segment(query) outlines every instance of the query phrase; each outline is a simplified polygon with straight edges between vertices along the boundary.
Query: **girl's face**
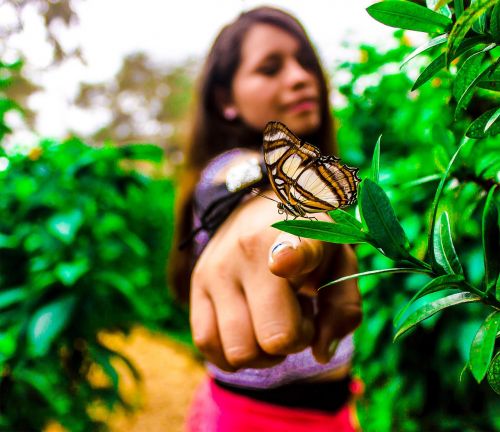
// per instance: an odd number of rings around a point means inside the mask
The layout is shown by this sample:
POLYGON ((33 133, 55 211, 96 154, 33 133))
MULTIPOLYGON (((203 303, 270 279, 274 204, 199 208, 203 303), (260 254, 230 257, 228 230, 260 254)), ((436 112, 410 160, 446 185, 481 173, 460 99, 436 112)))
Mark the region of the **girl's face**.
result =
POLYGON ((319 127, 321 123, 319 85, 318 79, 301 57, 299 41, 289 33, 277 27, 267 24, 256 24, 247 33, 242 43, 240 64, 233 79, 232 90, 228 103, 224 104, 225 109, 230 108, 237 113, 238 117, 250 126, 258 130, 263 130, 268 121, 275 120, 280 121, 287 125, 291 130, 300 135, 312 133, 319 127))

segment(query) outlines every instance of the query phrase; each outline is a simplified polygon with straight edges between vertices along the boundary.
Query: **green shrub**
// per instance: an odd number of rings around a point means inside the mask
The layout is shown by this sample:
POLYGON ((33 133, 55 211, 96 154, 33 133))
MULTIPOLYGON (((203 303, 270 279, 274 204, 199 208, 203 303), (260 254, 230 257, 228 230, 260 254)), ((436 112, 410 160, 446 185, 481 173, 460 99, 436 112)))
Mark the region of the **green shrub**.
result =
POLYGON ((182 331, 186 329, 185 314, 171 302, 165 283, 165 266, 172 229, 173 186, 170 181, 153 179, 123 167, 123 160, 160 160, 160 148, 147 145, 93 148, 74 138, 62 143, 45 141, 25 155, 1 155, 0 199, 0 430, 40 431, 52 418, 71 431, 97 430, 106 426, 91 417, 88 409, 98 406, 109 408, 127 405, 118 392, 118 376, 112 362, 123 362, 138 379, 136 370, 127 358, 103 344, 98 336, 104 331, 126 333, 137 324, 182 331), (108 383, 97 385, 88 378, 91 365, 98 365, 107 377, 108 383))

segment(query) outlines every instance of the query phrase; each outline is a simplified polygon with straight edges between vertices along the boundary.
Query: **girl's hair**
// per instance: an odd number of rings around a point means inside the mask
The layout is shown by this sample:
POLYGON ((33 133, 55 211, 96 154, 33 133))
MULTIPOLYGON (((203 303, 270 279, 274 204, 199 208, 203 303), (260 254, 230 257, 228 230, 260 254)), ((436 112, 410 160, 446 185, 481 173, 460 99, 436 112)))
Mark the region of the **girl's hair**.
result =
POLYGON ((186 151, 186 169, 179 186, 176 217, 176 240, 169 262, 171 284, 178 298, 184 300, 188 298, 194 247, 191 245, 179 252, 177 245, 188 236, 192 228, 193 206, 193 191, 202 169, 212 157, 232 148, 238 147, 258 149, 262 146, 262 132, 252 129, 242 121, 224 119, 219 94, 230 94, 234 76, 240 64, 242 43, 248 31, 256 24, 268 24, 278 27, 296 38, 300 46, 300 55, 309 69, 317 76, 320 88, 320 99, 321 123, 319 128, 313 135, 303 138, 315 144, 326 154, 335 151, 332 120, 329 103, 329 91, 327 81, 318 57, 302 25, 293 17, 287 13, 278 9, 267 7, 260 7, 243 13, 232 23, 223 28, 215 40, 206 59, 199 81, 190 141, 186 151))

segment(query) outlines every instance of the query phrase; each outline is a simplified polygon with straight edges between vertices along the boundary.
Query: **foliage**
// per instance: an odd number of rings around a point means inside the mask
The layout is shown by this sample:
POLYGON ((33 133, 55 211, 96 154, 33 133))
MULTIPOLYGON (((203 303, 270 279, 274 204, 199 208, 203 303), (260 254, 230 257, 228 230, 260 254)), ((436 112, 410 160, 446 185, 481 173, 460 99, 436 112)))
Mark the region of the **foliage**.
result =
MULTIPOLYGON (((454 76, 445 70, 439 71, 428 84, 409 94, 411 79, 395 67, 411 52, 404 34, 398 32, 399 47, 382 54, 369 45, 360 48, 362 62, 341 64, 340 70, 351 78, 339 89, 349 103, 335 113, 339 126, 338 137, 343 159, 350 165, 360 165, 362 181, 357 211, 331 213, 335 223, 321 223, 313 221, 290 221, 277 224, 281 229, 303 236, 356 244, 361 273, 379 276, 360 278, 365 321, 356 333, 356 369, 366 383, 366 393, 359 405, 363 431, 455 431, 498 430, 499 399, 488 385, 474 383, 483 379, 490 363, 488 378, 492 388, 498 389, 497 363, 498 349, 494 344, 499 304, 495 291, 498 259, 498 219, 494 216, 498 205, 498 173, 500 169, 499 144, 497 137, 486 136, 476 141, 462 138, 470 121, 462 115, 456 119, 450 102, 454 76), (413 332, 410 338, 400 338, 407 330, 413 332), (471 368, 472 374, 464 373, 464 365, 471 368), (441 311, 455 304, 457 310, 441 311), (398 344, 390 343, 397 334, 398 344)), ((469 110, 472 114, 485 103, 491 104, 491 93, 484 93, 470 103, 469 110)))
MULTIPOLYGON (((500 82, 498 52, 500 51, 500 5, 497 0, 473 0, 466 8, 463 0, 455 0, 453 9, 448 6, 451 0, 427 0, 427 7, 406 1, 386 1, 374 4, 367 9, 368 13, 377 20, 392 27, 425 32, 434 37, 414 51, 404 60, 403 64, 435 47, 444 47, 443 53, 439 52, 419 76, 411 89, 416 89, 433 77, 444 67, 450 67, 452 62, 457 63, 458 71, 453 81, 453 95, 456 102, 455 117, 459 116, 471 101, 475 91, 480 88, 498 91, 500 82)), ((500 115, 500 107, 497 106, 485 113, 472 124, 467 132, 467 136, 477 138, 498 133, 499 122, 494 131, 492 129, 500 115)))
MULTIPOLYGON (((0 187, 2 194, 0 205, 0 430, 42 430, 49 420, 55 420, 71 431, 102 430, 106 426, 90 414, 97 407, 113 408, 118 405, 130 407, 118 391, 117 363, 124 363, 135 378, 139 378, 136 370, 126 357, 106 346, 99 335, 105 331, 126 333, 136 324, 168 329, 187 335, 185 313, 172 303, 165 285, 165 267, 172 230, 173 185, 170 181, 154 179, 125 168, 131 161, 157 163, 163 158, 161 149, 151 145, 89 147, 75 137, 62 143, 46 140, 26 154, 0 152, 0 187), (104 378, 99 382, 94 379, 96 369, 104 378)), ((9 128, 1 121, 3 132, 9 128)), ((7 106, 16 106, 12 101, 7 106)))

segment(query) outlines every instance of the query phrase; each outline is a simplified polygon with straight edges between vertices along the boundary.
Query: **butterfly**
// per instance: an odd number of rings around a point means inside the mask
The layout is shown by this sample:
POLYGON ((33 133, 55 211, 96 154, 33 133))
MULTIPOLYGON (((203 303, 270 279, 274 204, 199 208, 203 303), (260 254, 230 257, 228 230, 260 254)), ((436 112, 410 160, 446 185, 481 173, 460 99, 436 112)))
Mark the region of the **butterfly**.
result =
POLYGON ((300 139, 282 123, 277 121, 270 121, 264 129, 263 150, 265 163, 271 187, 279 198, 278 208, 279 212, 296 217, 305 216, 309 213, 325 212, 351 205, 357 200, 357 189, 360 179, 357 175, 359 169, 349 167, 340 163, 340 159, 334 156, 323 156, 317 147, 300 139))

